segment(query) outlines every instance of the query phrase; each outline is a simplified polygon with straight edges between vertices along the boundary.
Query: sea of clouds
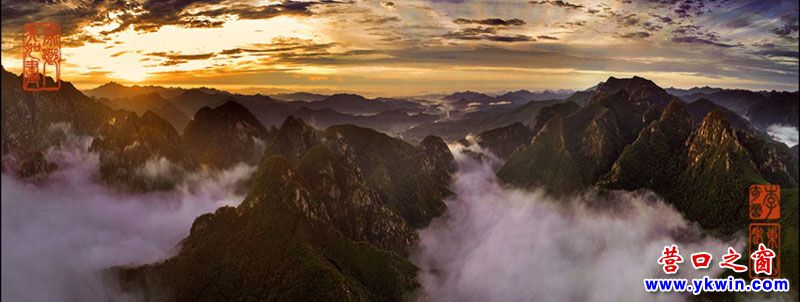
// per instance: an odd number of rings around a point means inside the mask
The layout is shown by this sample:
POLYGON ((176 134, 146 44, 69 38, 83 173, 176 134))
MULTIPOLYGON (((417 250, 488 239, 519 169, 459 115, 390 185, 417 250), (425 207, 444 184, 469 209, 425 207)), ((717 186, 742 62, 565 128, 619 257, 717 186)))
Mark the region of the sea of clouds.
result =
MULTIPOLYGON (((12 174, 2 173, 2 301, 132 301, 141 298, 115 290, 115 286, 103 277, 103 270, 111 266, 149 263, 164 259, 177 252, 179 242, 188 235, 193 220, 198 216, 226 205, 237 205, 244 198, 235 190, 240 183, 251 175, 256 168, 243 164, 224 171, 190 173, 174 190, 147 194, 130 194, 115 192, 93 180, 98 166, 98 155, 86 152, 92 138, 71 136, 58 147, 47 150, 45 157, 58 164, 59 170, 42 181, 34 182, 19 180, 12 174)), ((173 165, 161 159, 154 159, 138 169, 156 176, 173 165)))
POLYGON ((723 241, 703 234, 699 229, 688 222, 673 208, 652 192, 605 192, 589 191, 571 198, 553 198, 540 191, 528 191, 508 188, 498 183, 494 173, 497 166, 493 156, 482 156, 480 161, 474 154, 487 153, 473 144, 468 156, 461 152, 465 147, 453 144, 452 149, 459 167, 452 184, 456 196, 446 201, 449 210, 420 233, 420 247, 412 259, 421 268, 419 279, 422 286, 421 301, 665 301, 684 301, 688 296, 680 294, 648 294, 643 287, 643 278, 693 278, 721 273, 716 265, 707 270, 696 270, 690 266, 689 254, 701 251, 712 252, 716 260, 726 252, 728 246, 741 247, 743 243, 723 241), (685 260, 677 275, 667 276, 657 262, 664 247, 673 243, 678 245, 685 260))

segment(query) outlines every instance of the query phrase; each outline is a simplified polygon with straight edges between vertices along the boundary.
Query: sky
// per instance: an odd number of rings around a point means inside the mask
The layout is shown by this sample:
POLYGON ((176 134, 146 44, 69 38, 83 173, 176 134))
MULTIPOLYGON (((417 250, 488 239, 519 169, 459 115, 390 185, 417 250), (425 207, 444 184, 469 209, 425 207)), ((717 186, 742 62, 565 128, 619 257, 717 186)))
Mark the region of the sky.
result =
POLYGON ((78 0, 44 1, 2 0, 2 66, 11 72, 21 73, 22 26, 29 21, 56 21, 62 26, 62 78, 85 90, 113 80, 125 84, 195 87, 208 86, 230 90, 276 92, 298 91, 325 92, 353 92, 368 95, 398 96, 470 90, 489 92, 522 89, 586 89, 608 78, 638 75, 652 80, 661 86, 687 88, 697 86, 793 91, 798 89, 798 1, 624 0, 582 1, 578 0, 508 1, 434 0, 384 1, 336 0, 291 1, 151 0, 78 0))

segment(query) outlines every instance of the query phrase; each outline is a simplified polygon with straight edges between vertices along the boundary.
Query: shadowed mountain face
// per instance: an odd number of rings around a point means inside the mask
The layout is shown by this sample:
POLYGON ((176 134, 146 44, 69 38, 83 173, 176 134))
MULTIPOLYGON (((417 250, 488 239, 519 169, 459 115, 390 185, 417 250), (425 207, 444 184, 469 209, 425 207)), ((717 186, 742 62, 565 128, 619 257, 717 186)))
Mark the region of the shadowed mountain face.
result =
POLYGON ((735 118, 727 114, 732 123, 737 124, 734 120, 742 117, 746 117, 752 125, 761 130, 766 130, 769 126, 776 125, 790 126, 797 127, 798 115, 798 92, 756 92, 745 90, 720 90, 713 92, 700 92, 681 96, 681 98, 689 102, 711 102, 728 109, 739 115, 735 118))
POLYGON ((798 107, 800 103, 800 95, 796 92, 771 92, 765 100, 755 103, 748 108, 743 115, 748 117, 753 125, 761 129, 765 129, 772 125, 780 125, 798 127, 798 107))
POLYGON ((184 129, 190 120, 185 114, 171 103, 162 97, 159 93, 152 92, 152 93, 133 96, 129 98, 119 98, 105 102, 115 109, 124 109, 142 115, 147 111, 151 111, 170 122, 176 130, 180 132, 184 129))
POLYGON ((709 93, 698 93, 682 96, 680 98, 688 102, 693 102, 702 99, 707 99, 717 104, 734 111, 742 115, 749 107, 765 99, 765 96, 759 93, 746 90, 723 90, 709 93))
POLYGON ((574 102, 569 101, 564 103, 555 104, 541 109, 533 123, 529 125, 532 133, 535 134, 539 132, 546 124, 549 120, 558 115, 562 116, 566 116, 582 108, 574 102))
POLYGON ((515 123, 508 126, 493 129, 485 131, 476 136, 476 142, 482 147, 486 148, 501 159, 506 159, 519 147, 528 145, 534 134, 528 127, 520 123, 515 123))
POLYGON ((102 181, 112 187, 128 191, 141 191, 164 190, 172 188, 178 181, 184 169, 194 168, 195 162, 186 152, 184 147, 180 142, 180 136, 170 123, 150 111, 145 112, 140 118, 136 113, 120 110, 115 112, 105 125, 98 130, 89 150, 100 154, 100 177, 102 181))
POLYGON ((240 162, 253 164, 257 163, 264 151, 265 143, 269 136, 267 129, 247 109, 230 98, 222 105, 213 109, 206 107, 201 108, 186 128, 182 136, 183 141, 188 153, 192 155, 201 165, 206 165, 217 168, 227 168, 240 162))
POLYGON ((442 140, 432 137, 415 146, 368 129, 351 126, 338 126, 319 132, 298 119, 289 117, 272 138, 249 193, 244 202, 237 208, 222 208, 215 213, 202 216, 196 220, 178 255, 161 263, 133 268, 124 268, 118 271, 126 287, 144 289, 148 292, 168 292, 171 300, 194 301, 199 299, 312 300, 402 301, 410 290, 418 286, 415 277, 417 269, 403 257, 417 238, 413 229, 424 226, 443 211, 442 197, 447 195, 452 156, 442 140), (199 260, 208 265, 194 265, 199 260))
POLYGON ((707 99, 700 99, 688 104, 686 108, 697 124, 704 119, 703 118, 711 112, 717 110, 723 113, 732 127, 738 130, 747 130, 751 131, 754 130, 751 124, 746 120, 731 110, 717 104, 707 99))

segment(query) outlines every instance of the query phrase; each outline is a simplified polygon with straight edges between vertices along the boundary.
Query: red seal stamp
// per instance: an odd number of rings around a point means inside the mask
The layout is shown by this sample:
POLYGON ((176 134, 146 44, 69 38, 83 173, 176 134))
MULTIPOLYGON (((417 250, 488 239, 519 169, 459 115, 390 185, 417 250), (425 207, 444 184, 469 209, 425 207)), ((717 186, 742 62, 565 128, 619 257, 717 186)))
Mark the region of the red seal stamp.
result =
POLYGON ((780 275, 780 256, 781 234, 781 229, 779 223, 751 223, 749 227, 749 250, 750 256, 749 264, 751 268, 750 275, 751 278, 778 278, 780 275))
POLYGON ((61 45, 60 43, 61 29, 59 24, 51 22, 33 22, 24 25, 23 48, 23 66, 22 88, 26 91, 54 91, 60 89, 61 82, 60 77, 61 45))
POLYGON ((752 184, 748 190, 749 196, 749 211, 751 220, 776 220, 780 219, 780 186, 775 184, 752 184))

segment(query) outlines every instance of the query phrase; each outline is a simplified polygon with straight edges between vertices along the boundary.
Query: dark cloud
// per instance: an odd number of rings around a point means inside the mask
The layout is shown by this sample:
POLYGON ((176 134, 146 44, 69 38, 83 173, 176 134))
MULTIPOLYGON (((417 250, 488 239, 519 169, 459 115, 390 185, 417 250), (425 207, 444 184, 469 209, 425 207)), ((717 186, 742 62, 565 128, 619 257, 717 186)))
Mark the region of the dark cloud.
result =
POLYGON ((465 40, 478 41, 482 40, 486 41, 512 43, 515 42, 526 42, 535 41, 535 38, 525 35, 508 35, 498 34, 496 29, 489 27, 469 27, 471 28, 466 28, 456 31, 452 31, 444 35, 442 38, 454 40, 465 40))
POLYGON ((169 59, 188 60, 202 60, 210 58, 214 56, 214 53, 196 54, 187 55, 171 52, 152 52, 144 55, 151 56, 160 57, 169 59))
POLYGON ((792 58, 796 59, 800 58, 800 54, 797 49, 789 49, 785 50, 779 49, 770 49, 766 50, 763 50, 752 53, 755 55, 770 57, 779 57, 792 58))
POLYGON ((459 24, 474 24, 492 26, 521 26, 527 23, 522 20, 514 18, 515 19, 501 19, 497 18, 479 19, 472 19, 458 18, 453 21, 454 23, 459 24))
POLYGON ((582 8, 585 6, 578 4, 574 4, 564 1, 559 0, 555 0, 553 1, 530 1, 531 4, 544 5, 544 4, 556 6, 565 8, 570 9, 577 9, 582 8))
POLYGON ((671 42, 680 43, 689 43, 694 44, 709 45, 726 48, 736 47, 737 45, 722 43, 714 41, 714 40, 697 36, 683 36, 679 37, 673 37, 671 42))
POLYGON ((650 15, 655 18, 659 21, 665 24, 673 24, 674 22, 671 17, 666 16, 658 15, 660 14, 651 13, 650 15))
POLYGON ((567 29, 572 28, 581 27, 586 25, 586 21, 582 20, 577 20, 579 21, 570 21, 559 25, 559 27, 567 29))
POLYGON ((335 4, 340 2, 330 0, 310 1, 296 1, 286 0, 279 3, 260 6, 234 4, 222 7, 212 6, 222 2, 222 0, 207 0, 159 1, 151 0, 142 4, 140 14, 133 11, 128 11, 123 15, 119 17, 122 22, 121 26, 104 33, 109 34, 131 28, 143 32, 155 31, 166 25, 173 25, 194 28, 206 28, 223 26, 224 22, 218 18, 234 16, 239 19, 267 19, 282 15, 313 15, 312 8, 318 5, 335 4), (194 12, 187 12, 190 8, 194 12))
POLYGON ((223 2, 222 0, 184 0, 162 1, 151 0, 143 2, 116 0, 68 1, 27 1, 3 0, 2 5, 2 17, 3 39, 15 40, 14 36, 20 32, 23 24, 27 22, 46 20, 58 22, 62 29, 62 45, 69 47, 77 47, 87 43, 95 43, 108 41, 107 35, 132 28, 138 31, 154 31, 166 25, 173 25, 192 28, 206 28, 223 26, 224 22, 219 17, 234 16, 240 19, 264 19, 282 15, 311 15, 313 7, 320 5, 335 4, 340 2, 329 0, 305 1, 294 1, 288 0, 273 4, 261 6, 242 5, 238 4, 220 8, 209 6, 223 2), (109 24, 113 22, 120 22, 119 27, 95 35, 83 32, 82 28, 88 25, 98 25, 109 24), (109 16, 111 12, 119 15, 113 21, 109 16), (187 12, 187 9, 193 9, 192 13, 187 12))
MULTIPOLYGON (((0 5, 2 29, 2 36, 4 41, 16 41, 25 23, 45 20, 59 23, 61 27, 62 45, 68 47, 75 47, 90 43, 102 42, 106 39, 80 31, 85 25, 103 24, 109 21, 108 12, 132 9, 134 5, 121 1, 104 0, 90 1, 39 1, 3 0, 0 5)), ((21 46, 21 41, 11 46, 10 51, 21 46)))
POLYGON ((217 54, 222 55, 234 55, 243 53, 247 53, 253 55, 263 54, 288 53, 318 53, 320 52, 327 53, 328 49, 336 45, 336 43, 326 43, 316 44, 306 40, 290 39, 275 39, 272 43, 262 44, 256 44, 249 48, 236 48, 223 50, 217 54))
POLYGON ((638 25, 640 21, 639 17, 637 15, 633 14, 629 14, 629 15, 622 16, 618 16, 617 19, 618 24, 624 27, 628 27, 638 25))
POLYGON ((674 29, 673 29, 672 33, 679 34, 683 35, 699 31, 701 29, 699 26, 691 24, 687 24, 689 25, 681 25, 674 29))
POLYGON ((647 22, 642 23, 642 28, 649 32, 655 32, 661 30, 663 27, 659 25, 651 23, 652 22, 647 21, 647 22))
POLYGON ((773 43, 753 43, 752 46, 761 48, 766 49, 773 49, 777 47, 777 45, 773 43))
POLYGON ((798 24, 800 20, 798 17, 798 12, 796 11, 782 15, 780 19, 781 24, 777 27, 772 29, 772 33, 780 37, 785 39, 796 40, 798 39, 798 31, 800 28, 798 24))
POLYGON ((165 66, 173 66, 181 64, 186 63, 191 60, 204 60, 209 59, 215 56, 215 53, 193 54, 183 54, 172 52, 151 52, 144 55, 148 56, 166 59, 158 65, 165 66))
POLYGON ((401 21, 400 17, 392 16, 390 17, 366 18, 358 21, 360 22, 358 23, 366 23, 371 24, 380 25, 393 22, 399 22, 401 21))
POLYGON ((651 36, 652 35, 648 32, 630 32, 632 33, 627 33, 620 35, 620 37, 628 39, 645 39, 651 36))
POLYGON ((560 40, 556 37, 544 35, 540 35, 536 37, 539 39, 546 40, 560 40))

